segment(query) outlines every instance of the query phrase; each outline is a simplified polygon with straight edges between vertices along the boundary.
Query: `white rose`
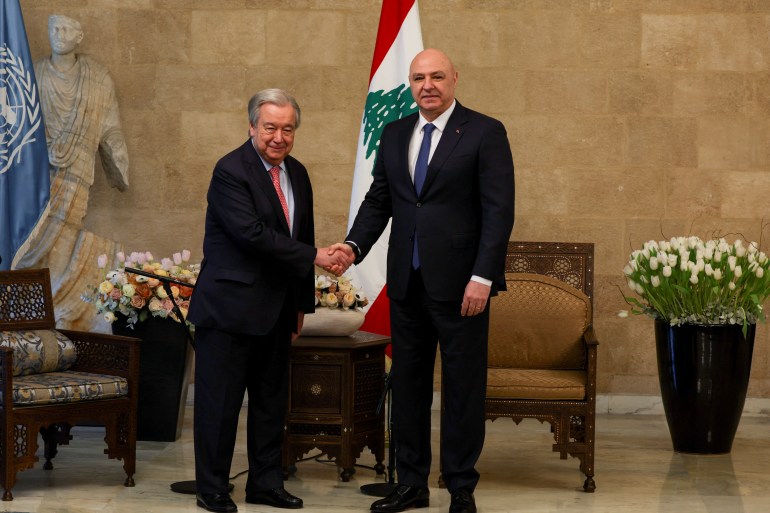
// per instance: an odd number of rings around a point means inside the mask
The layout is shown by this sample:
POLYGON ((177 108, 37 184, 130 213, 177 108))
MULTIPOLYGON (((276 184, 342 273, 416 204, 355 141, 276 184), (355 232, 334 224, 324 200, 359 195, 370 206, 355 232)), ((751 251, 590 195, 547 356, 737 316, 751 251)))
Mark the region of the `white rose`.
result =
POLYGON ((124 285, 123 284, 122 291, 124 296, 129 297, 133 297, 136 291, 134 285, 129 283, 128 283, 124 285))
POLYGON ((116 317, 114 313, 110 311, 106 312, 105 312, 103 317, 105 321, 109 323, 113 323, 116 319, 116 317))
POLYGON ((331 280, 328 276, 324 275, 318 275, 320 276, 316 276, 315 284, 315 288, 318 289, 323 289, 328 288, 331 284, 331 280))

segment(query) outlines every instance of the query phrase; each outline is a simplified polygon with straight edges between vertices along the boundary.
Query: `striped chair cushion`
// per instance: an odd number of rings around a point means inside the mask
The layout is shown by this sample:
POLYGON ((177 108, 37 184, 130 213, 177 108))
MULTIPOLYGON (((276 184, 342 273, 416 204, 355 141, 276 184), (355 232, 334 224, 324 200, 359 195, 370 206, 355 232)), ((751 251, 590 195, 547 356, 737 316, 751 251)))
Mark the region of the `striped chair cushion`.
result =
MULTIPOLYGON (((17 406, 29 406, 56 403, 64 403, 88 400, 103 399, 126 396, 128 391, 127 379, 118 376, 106 375, 82 372, 66 371, 64 372, 52 372, 18 377, 13 380, 13 403, 17 406)), ((0 391, 0 404, 4 404, 4 399, 0 391)))
POLYGON ((40 330, 0 331, 0 345, 14 349, 13 368, 13 376, 19 376, 67 370, 73 366, 76 360, 76 350, 72 341, 57 330, 40 330))

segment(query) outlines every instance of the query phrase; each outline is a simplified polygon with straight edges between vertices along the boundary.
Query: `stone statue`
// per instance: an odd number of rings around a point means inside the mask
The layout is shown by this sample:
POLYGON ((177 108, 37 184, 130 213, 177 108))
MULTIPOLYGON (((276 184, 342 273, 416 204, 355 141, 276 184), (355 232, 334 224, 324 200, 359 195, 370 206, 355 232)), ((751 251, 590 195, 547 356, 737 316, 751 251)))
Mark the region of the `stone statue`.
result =
POLYGON ((50 165, 51 185, 49 213, 43 228, 30 243, 30 248, 20 261, 17 268, 49 267, 58 326, 62 328, 94 329, 98 324, 93 305, 84 302, 79 298, 88 286, 99 283, 103 277, 96 263, 99 254, 115 255, 121 248, 115 242, 83 230, 83 220, 87 210, 90 188, 93 184, 97 150, 111 186, 123 191, 128 187, 128 161, 127 148, 121 128, 114 86, 106 68, 85 55, 74 52, 84 37, 79 21, 60 15, 53 15, 49 17, 48 31, 52 54, 34 64, 43 112, 50 165))

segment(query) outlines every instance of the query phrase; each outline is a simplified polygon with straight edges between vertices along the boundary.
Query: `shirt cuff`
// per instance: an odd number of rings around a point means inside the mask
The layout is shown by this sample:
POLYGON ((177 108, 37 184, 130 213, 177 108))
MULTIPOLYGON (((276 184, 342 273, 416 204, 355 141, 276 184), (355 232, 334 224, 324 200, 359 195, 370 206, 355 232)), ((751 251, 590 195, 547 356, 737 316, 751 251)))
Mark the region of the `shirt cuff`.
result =
POLYGON ((357 260, 358 259, 361 258, 361 251, 357 244, 355 242, 351 241, 347 240, 349 241, 343 241, 352 248, 357 260))
POLYGON ((471 281, 475 281, 479 283, 483 284, 491 288, 493 282, 490 280, 481 277, 476 275, 471 276, 471 281))

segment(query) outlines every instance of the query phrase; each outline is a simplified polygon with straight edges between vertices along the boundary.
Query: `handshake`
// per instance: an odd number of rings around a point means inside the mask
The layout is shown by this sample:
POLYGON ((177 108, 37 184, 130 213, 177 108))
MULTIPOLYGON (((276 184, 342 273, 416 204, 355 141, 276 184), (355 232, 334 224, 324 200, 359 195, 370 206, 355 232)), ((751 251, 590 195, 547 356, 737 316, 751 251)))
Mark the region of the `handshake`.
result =
POLYGON ((339 277, 352 265, 356 258, 355 254, 351 246, 345 243, 337 243, 325 248, 318 248, 314 264, 339 277))

